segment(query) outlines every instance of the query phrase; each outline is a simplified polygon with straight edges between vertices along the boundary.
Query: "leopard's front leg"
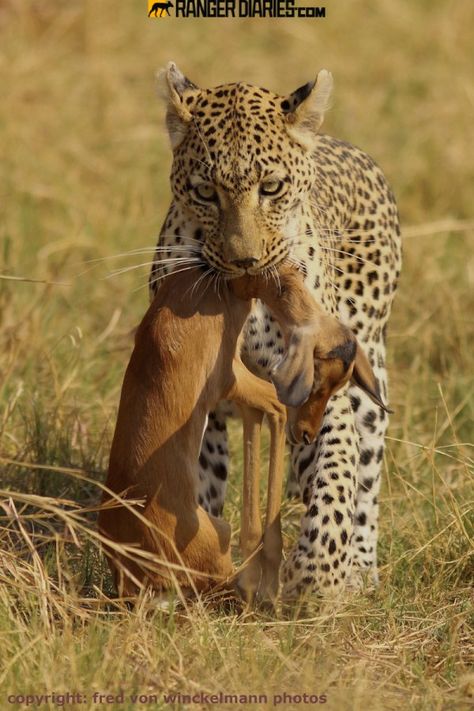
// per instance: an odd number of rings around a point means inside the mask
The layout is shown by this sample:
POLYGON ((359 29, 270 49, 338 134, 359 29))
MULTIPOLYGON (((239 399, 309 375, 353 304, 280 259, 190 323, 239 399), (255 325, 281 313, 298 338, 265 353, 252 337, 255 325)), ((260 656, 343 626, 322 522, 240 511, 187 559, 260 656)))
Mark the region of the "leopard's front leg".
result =
POLYGON ((358 435, 355 428, 354 417, 346 390, 333 396, 325 414, 321 431, 316 443, 308 446, 295 446, 293 453, 293 465, 298 474, 303 501, 307 507, 302 519, 300 537, 288 556, 282 570, 283 598, 287 599, 308 591, 330 592, 342 589, 347 582, 351 587, 359 583, 357 570, 353 570, 353 555, 354 523, 358 466, 359 462, 358 435))
POLYGON ((199 459, 199 475, 198 496, 199 504, 208 512, 215 516, 221 516, 224 504, 229 466, 229 459, 226 420, 229 413, 229 403, 221 401, 215 411, 209 414, 208 421, 203 437, 199 459))
MULTIPOLYGON (((377 559, 378 517, 378 499, 381 481, 381 471, 383 464, 384 438, 388 423, 388 414, 375 406, 359 388, 350 388, 351 404, 360 438, 359 443, 360 452, 354 538, 354 564, 363 571, 368 573, 370 582, 378 584, 377 559)), ((385 399, 387 402, 387 376, 385 368, 385 350, 383 344, 379 343, 369 350, 372 356, 372 365, 385 399)))

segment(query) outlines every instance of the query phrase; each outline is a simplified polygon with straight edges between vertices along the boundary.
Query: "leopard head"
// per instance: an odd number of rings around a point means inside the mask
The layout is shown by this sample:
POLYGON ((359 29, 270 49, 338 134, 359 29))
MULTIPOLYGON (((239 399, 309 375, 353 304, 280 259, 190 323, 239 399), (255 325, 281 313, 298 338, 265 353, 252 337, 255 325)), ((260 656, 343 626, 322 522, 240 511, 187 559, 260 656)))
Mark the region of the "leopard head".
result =
POLYGON ((174 199, 180 210, 199 226, 197 233, 202 244, 202 257, 211 266, 230 277, 248 273, 255 274, 278 264, 287 257, 294 242, 299 238, 301 209, 314 181, 315 166, 311 155, 317 133, 322 123, 332 87, 332 75, 325 70, 320 71, 316 79, 284 97, 244 83, 227 84, 210 89, 201 89, 183 75, 173 62, 160 74, 160 82, 167 106, 167 126, 173 151, 171 182, 174 199))

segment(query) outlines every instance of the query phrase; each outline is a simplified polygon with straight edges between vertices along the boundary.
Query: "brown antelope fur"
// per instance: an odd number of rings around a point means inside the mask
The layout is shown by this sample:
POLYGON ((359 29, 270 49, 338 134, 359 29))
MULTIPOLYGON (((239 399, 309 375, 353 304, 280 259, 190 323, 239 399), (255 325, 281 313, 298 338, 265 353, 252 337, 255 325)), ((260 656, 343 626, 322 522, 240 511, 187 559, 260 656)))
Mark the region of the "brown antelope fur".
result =
POLYGON ((377 398, 375 380, 364 358, 359 368, 355 336, 318 306, 305 288, 300 274, 285 264, 279 268, 279 283, 260 276, 245 276, 229 281, 219 296, 204 279, 204 287, 195 289, 197 270, 171 274, 164 281, 136 333, 135 346, 124 379, 106 486, 115 494, 131 500, 143 500, 142 505, 117 503, 105 492, 99 518, 99 531, 114 544, 125 544, 151 555, 154 565, 146 564, 143 557, 115 553, 112 544, 106 551, 120 595, 134 596, 141 584, 165 591, 176 583, 184 590, 203 591, 228 580, 233 572, 230 550, 230 525, 223 520, 206 512, 198 503, 198 459, 208 414, 223 397, 241 405, 244 423, 244 485, 241 542, 244 558, 253 557, 237 583, 248 600, 256 593, 274 598, 278 590, 278 576, 282 547, 279 516, 283 471, 285 409, 276 396, 274 386, 250 373, 239 358, 239 338, 254 297, 262 299, 279 319, 289 350, 272 375, 281 400, 292 407, 293 437, 314 436, 320 424, 321 402, 356 373, 360 384, 377 398), (259 441, 261 421, 266 413, 272 431, 266 519, 262 550, 256 552, 262 540, 259 506, 259 441), (315 373, 317 387, 312 391, 315 373))

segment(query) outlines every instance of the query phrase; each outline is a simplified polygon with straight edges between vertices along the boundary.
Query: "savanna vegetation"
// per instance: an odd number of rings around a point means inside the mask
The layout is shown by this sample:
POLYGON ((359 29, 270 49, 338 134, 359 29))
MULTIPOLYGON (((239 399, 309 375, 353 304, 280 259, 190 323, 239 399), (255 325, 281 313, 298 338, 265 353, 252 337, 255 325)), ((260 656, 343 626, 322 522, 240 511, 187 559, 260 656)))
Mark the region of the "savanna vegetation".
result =
MULTIPOLYGON (((146 3, 76 0, 0 0, 0 201, 0 708, 18 708, 14 695, 74 692, 85 694, 83 709, 104 708, 93 692, 125 695, 108 707, 134 709, 131 694, 157 694, 156 708, 184 708, 179 700, 165 704, 163 693, 267 694, 270 707, 275 694, 287 694, 280 707, 301 708, 297 694, 326 694, 328 709, 462 709, 474 704, 473 560, 474 238, 472 131, 474 104, 473 3, 469 0, 329 0, 326 20, 147 20, 146 3), (337 88, 324 130, 364 148, 383 166, 398 197, 404 233, 404 268, 389 333, 392 417, 387 442, 381 504, 380 589, 330 603, 316 600, 274 616, 258 613, 246 616, 208 601, 161 611, 144 597, 133 611, 111 601, 111 588, 94 527, 124 369, 131 350, 133 330, 147 306, 148 256, 130 252, 153 245, 169 200, 170 153, 154 82, 155 70, 172 58, 194 81, 206 86, 242 78, 285 94, 313 77, 322 66, 333 71, 337 88)), ((239 426, 232 424, 233 467, 225 513, 238 543, 241 462, 239 426)), ((300 504, 284 502, 284 531, 287 548, 297 535, 300 504)), ((42 701, 42 708, 56 708, 61 697, 42 701)), ((205 696, 193 708, 208 706, 205 696)))

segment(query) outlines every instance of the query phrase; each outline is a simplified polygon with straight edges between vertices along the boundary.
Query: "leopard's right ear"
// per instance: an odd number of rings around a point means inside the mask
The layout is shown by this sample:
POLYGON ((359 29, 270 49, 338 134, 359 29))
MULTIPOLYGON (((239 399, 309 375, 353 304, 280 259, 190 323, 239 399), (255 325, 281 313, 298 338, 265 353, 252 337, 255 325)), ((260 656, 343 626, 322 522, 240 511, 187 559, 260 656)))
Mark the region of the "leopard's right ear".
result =
POLYGON ((330 72, 323 69, 318 74, 316 79, 300 87, 282 101, 281 106, 286 122, 287 130, 291 137, 305 149, 310 151, 314 147, 315 137, 321 126, 328 107, 333 85, 333 79, 330 72))
POLYGON ((159 93, 165 101, 167 106, 166 121, 168 132, 173 150, 179 146, 186 134, 187 128, 189 123, 192 119, 192 113, 198 97, 200 93, 200 89, 181 73, 174 62, 169 62, 165 69, 161 70, 158 75, 158 89, 159 93))

